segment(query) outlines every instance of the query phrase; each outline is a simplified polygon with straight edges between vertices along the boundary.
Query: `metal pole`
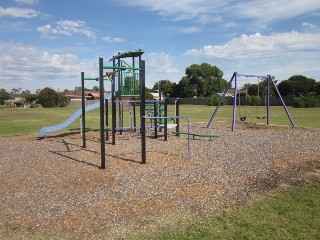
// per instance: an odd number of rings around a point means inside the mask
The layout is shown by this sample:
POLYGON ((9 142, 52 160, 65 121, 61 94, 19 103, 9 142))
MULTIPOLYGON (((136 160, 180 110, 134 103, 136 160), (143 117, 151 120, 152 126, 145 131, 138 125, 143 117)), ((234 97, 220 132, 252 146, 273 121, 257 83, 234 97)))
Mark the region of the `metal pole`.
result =
POLYGON ((283 106, 290 121, 293 127, 296 127, 294 122, 289 112, 283 99, 275 83, 272 79, 270 75, 268 75, 268 77, 271 81, 273 84, 278 95, 279 96, 283 106))
POLYGON ((85 121, 85 98, 84 94, 85 96, 84 89, 84 72, 81 72, 81 84, 82 100, 82 118, 81 116, 82 124, 82 132, 83 146, 81 147, 86 148, 86 132, 85 128, 86 130, 85 121))
MULTIPOLYGON (((120 135, 122 135, 122 131, 121 129, 123 125, 122 122, 122 107, 121 103, 122 97, 121 98, 122 94, 122 72, 119 72, 118 75, 118 101, 119 99, 118 106, 119 111, 118 113, 119 123, 118 125, 120 129, 120 135)), ((118 64, 119 68, 121 66, 122 68, 120 58, 118 58, 118 64)), ((118 52, 118 55, 120 55, 120 52, 118 52)))
POLYGON ((101 169, 105 169, 105 138, 104 133, 105 135, 104 124, 104 90, 103 71, 103 58, 99 58, 99 78, 100 96, 100 134, 101 152, 101 169))
POLYGON ((220 100, 218 104, 215 109, 215 110, 210 119, 207 125, 207 128, 209 128, 219 108, 222 102, 225 97, 226 94, 231 86, 231 84, 234 78, 235 78, 236 72, 235 72, 229 82, 223 94, 220 98, 220 100))
MULTIPOLYGON (((117 73, 113 73, 112 76, 112 82, 111 86, 112 96, 112 145, 115 145, 116 126, 116 104, 115 100, 116 96, 115 91, 115 74, 117 73)), ((115 60, 113 60, 113 65, 115 65, 115 60)))
POLYGON ((164 141, 167 141, 167 132, 168 134, 167 127, 167 121, 168 123, 167 115, 167 111, 168 99, 165 99, 164 106, 164 118, 165 116, 164 121, 164 141))
POLYGON ((136 120, 136 104, 134 101, 133 106, 133 120, 134 128, 134 132, 136 132, 136 125, 137 127, 136 120))
POLYGON ((187 137, 188 141, 187 143, 188 145, 188 156, 189 160, 191 158, 191 154, 190 139, 190 123, 188 118, 184 116, 180 116, 172 117, 174 116, 167 117, 169 116, 165 117, 161 116, 163 117, 145 117, 143 118, 150 119, 155 119, 153 118, 161 119, 165 118, 164 119, 174 118, 175 119, 183 118, 187 120, 187 133, 188 139, 187 137))
POLYGON ((109 133, 109 129, 108 131, 109 126, 108 115, 109 111, 107 110, 109 109, 108 104, 108 99, 105 99, 105 104, 106 118, 106 138, 107 142, 109 139, 109 135, 108 135, 109 133))
POLYGON ((140 95, 141 99, 140 108, 140 112, 141 130, 141 153, 142 159, 141 163, 144 164, 146 164, 146 138, 145 119, 145 62, 144 60, 140 60, 139 63, 139 67, 141 68, 140 73, 140 95))
MULTIPOLYGON (((175 101, 175 117, 179 116, 179 110, 180 100, 178 97, 175 101)), ((179 118, 176 118, 176 125, 177 123, 176 128, 176 132, 179 132, 179 118)), ((180 136, 178 133, 177 136, 180 136)))
POLYGON ((237 97, 237 73, 235 73, 235 82, 234 97, 233 112, 232 126, 232 130, 234 133, 235 129, 235 125, 236 113, 237 97))
POLYGON ((270 121, 270 81, 268 76, 267 81, 267 125, 269 125, 270 121))
MULTIPOLYGON (((154 123, 154 131, 155 139, 159 138, 158 137, 158 128, 157 130, 158 126, 158 121, 155 117, 155 119, 153 119, 154 123)), ((154 102, 153 107, 153 116, 158 116, 157 102, 154 102)), ((149 104, 151 105, 151 103, 149 104)), ((149 107, 151 108, 151 106, 149 107)), ((151 121, 152 123, 152 120, 151 121)))

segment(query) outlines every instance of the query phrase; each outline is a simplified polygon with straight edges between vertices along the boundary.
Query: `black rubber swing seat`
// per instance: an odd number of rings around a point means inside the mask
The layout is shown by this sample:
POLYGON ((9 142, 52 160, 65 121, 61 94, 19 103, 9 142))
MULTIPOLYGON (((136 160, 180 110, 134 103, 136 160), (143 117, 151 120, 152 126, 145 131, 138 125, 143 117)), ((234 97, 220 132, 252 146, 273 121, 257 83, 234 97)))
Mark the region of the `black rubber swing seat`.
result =
POLYGON ((244 116, 240 117, 241 122, 242 121, 245 121, 246 120, 246 116, 244 116))

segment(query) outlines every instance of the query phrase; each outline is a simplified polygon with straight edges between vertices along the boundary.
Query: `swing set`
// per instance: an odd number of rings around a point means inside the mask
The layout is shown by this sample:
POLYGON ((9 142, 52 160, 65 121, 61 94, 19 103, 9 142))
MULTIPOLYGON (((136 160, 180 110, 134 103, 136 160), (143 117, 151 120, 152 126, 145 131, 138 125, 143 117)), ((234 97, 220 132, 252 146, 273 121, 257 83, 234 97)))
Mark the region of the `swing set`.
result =
POLYGON ((241 106, 240 99, 240 92, 238 89, 238 77, 254 78, 258 78, 258 101, 260 98, 259 80, 262 79, 266 80, 267 87, 264 96, 264 100, 266 108, 266 116, 259 117, 259 100, 257 106, 257 119, 266 119, 267 125, 271 124, 270 123, 270 84, 273 84, 274 88, 280 99, 286 113, 293 127, 295 127, 295 124, 290 114, 280 93, 271 75, 261 76, 257 75, 253 75, 241 74, 234 72, 224 92, 221 96, 218 104, 207 125, 207 128, 209 128, 217 112, 220 107, 222 102, 226 95, 233 81, 235 85, 234 92, 233 112, 232 125, 232 131, 235 131, 236 123, 236 113, 237 103, 238 101, 239 113, 239 117, 241 121, 245 121, 247 117, 246 114, 246 107, 248 98, 248 94, 247 85, 246 86, 246 94, 245 99, 246 97, 245 109, 245 113, 241 115, 240 106, 241 106), (239 100, 237 101, 238 96, 239 100))
MULTIPOLYGON (((243 104, 244 108, 244 114, 241 110, 241 90, 238 90, 238 102, 239 114, 239 118, 241 121, 245 121, 247 118, 247 114, 248 96, 248 81, 246 81, 245 88, 246 89, 242 89, 245 91, 245 103, 243 104)), ((259 119, 264 119, 267 117, 264 115, 261 116, 259 112, 259 106, 263 104, 261 104, 260 91, 260 86, 261 82, 260 82, 260 78, 258 75, 257 80, 257 99, 255 103, 256 107, 256 118, 259 119)), ((263 97, 264 107, 266 107, 266 92, 264 91, 263 93, 263 97)), ((261 78, 262 81, 264 79, 262 78, 261 78)))

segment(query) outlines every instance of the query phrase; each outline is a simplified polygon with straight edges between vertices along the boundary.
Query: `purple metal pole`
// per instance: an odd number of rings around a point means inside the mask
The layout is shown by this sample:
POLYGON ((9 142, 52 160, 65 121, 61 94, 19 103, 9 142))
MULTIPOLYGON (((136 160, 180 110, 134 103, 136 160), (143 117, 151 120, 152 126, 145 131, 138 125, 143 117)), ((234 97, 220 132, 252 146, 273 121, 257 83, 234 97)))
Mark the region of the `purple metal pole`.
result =
POLYGON ((187 126, 188 144, 187 142, 188 148, 188 159, 192 158, 191 157, 191 153, 190 140, 190 125, 188 117, 182 116, 175 116, 159 117, 148 117, 144 116, 145 119, 173 119, 171 118, 178 119, 183 118, 187 120, 187 126))
POLYGON ((232 132, 236 131, 235 130, 235 125, 236 113, 237 97, 237 74, 235 74, 235 82, 234 97, 233 112, 232 128, 232 132))
POLYGON ((267 125, 269 125, 270 121, 270 78, 269 80, 270 76, 270 74, 267 79, 267 125))
POLYGON ((229 82, 223 94, 220 99, 219 103, 218 104, 207 125, 207 128, 209 128, 219 108, 222 102, 225 97, 226 94, 230 87, 234 77, 235 77, 236 73, 234 73, 229 82))
POLYGON ((277 93, 281 100, 283 106, 290 121, 293 127, 296 127, 294 122, 288 110, 282 97, 276 85, 272 79, 270 75, 268 76, 269 78, 272 82, 275 88, 277 93))

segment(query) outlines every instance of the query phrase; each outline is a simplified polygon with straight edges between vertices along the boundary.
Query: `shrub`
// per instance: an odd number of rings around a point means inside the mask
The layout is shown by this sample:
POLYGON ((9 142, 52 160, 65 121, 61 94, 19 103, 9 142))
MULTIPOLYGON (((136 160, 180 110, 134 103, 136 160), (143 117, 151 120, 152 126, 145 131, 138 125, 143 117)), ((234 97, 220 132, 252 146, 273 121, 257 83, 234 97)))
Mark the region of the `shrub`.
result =
MULTIPOLYGON (((211 96, 208 101, 208 105, 211 106, 217 106, 221 98, 218 94, 215 94, 211 95, 211 96)), ((225 97, 224 99, 221 103, 221 105, 225 105, 227 103, 227 99, 225 97)))
POLYGON ((294 100, 293 107, 300 108, 307 108, 320 107, 320 98, 315 95, 317 94, 311 93, 310 93, 306 96, 295 97, 294 100))
POLYGON ((250 104, 252 106, 257 106, 259 104, 260 98, 259 96, 253 95, 248 95, 248 105, 250 104))

